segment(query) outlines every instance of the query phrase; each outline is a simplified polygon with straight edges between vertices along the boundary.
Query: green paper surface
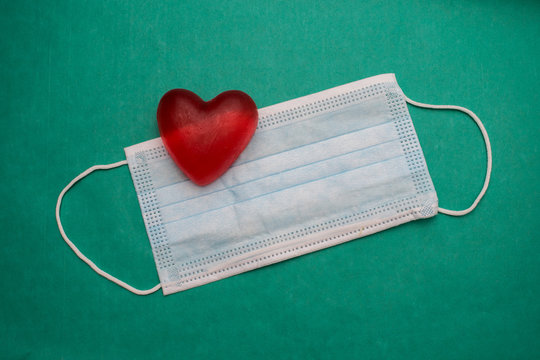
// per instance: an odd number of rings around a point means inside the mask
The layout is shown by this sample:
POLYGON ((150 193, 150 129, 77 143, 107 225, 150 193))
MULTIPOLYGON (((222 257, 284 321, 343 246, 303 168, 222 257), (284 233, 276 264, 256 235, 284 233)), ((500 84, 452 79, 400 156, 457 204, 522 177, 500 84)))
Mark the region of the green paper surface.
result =
MULTIPOLYGON (((161 358, 188 359, 342 359, 540 359, 540 284, 539 165, 540 3, 536 1, 291 1, 155 1, 2 1, 0 6, 1 152, 4 160, 1 167, 0 330, 0 359, 138 359, 161 358), (440 214, 432 219, 412 222, 368 237, 166 297, 158 293, 144 297, 136 296, 101 277, 76 257, 61 238, 53 215, 58 194, 71 179, 93 164, 106 164, 125 159, 122 148, 159 136, 154 114, 160 97, 171 88, 188 88, 207 100, 228 89, 244 90, 262 107, 374 75, 393 72, 406 95, 414 100, 435 104, 457 104, 471 109, 483 120, 493 145, 493 170, 491 186, 475 212, 459 219, 440 214)), ((159 281, 129 171, 124 167, 92 174, 66 195, 62 213, 65 230, 81 251, 103 269, 138 288, 150 288, 159 281)), ((423 110, 409 107, 442 208, 459 209, 469 207, 482 185, 487 162, 480 131, 466 115, 452 111, 423 110)))

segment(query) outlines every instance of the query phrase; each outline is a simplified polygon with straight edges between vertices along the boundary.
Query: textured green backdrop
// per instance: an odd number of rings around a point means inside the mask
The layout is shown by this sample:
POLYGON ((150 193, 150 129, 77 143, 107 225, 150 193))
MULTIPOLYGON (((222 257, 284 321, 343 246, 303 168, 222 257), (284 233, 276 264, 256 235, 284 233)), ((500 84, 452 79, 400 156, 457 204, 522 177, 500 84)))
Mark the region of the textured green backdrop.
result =
MULTIPOLYGON (((537 1, 308 1, 216 1, 212 2, 150 1, 0 1, 1 145, 1 167, 0 330, 1 358, 53 359, 242 358, 322 358, 531 359, 540 357, 540 235, 537 205, 539 201, 540 5, 537 1), (493 142, 493 176, 490 189, 477 210, 462 219, 439 215, 432 219, 410 223, 378 234, 167 297, 159 293, 145 297, 135 296, 97 275, 74 255, 59 236, 54 217, 55 197, 71 178, 90 166, 124 159, 123 147, 158 137, 154 111, 163 92, 175 87, 189 88, 208 100, 226 89, 243 89, 262 107, 366 77, 393 71, 405 93, 414 100, 437 104, 446 103, 468 106, 482 118, 493 142)), ((129 171, 125 167, 87 177, 66 198, 62 213, 66 230, 83 252, 106 270, 139 288, 149 288, 158 280, 129 171)), ((442 207, 467 208, 481 187, 485 169, 485 150, 479 131, 466 115, 450 112, 410 109, 442 207)))

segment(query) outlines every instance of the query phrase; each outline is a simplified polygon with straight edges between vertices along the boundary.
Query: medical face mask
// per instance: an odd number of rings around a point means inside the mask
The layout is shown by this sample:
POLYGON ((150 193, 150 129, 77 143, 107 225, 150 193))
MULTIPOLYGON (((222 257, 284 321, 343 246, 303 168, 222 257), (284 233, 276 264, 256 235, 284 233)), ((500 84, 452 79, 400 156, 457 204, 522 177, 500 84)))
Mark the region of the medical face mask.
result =
POLYGON ((62 236, 75 253, 101 275, 137 294, 148 294, 162 288, 165 295, 188 289, 375 233, 413 220, 434 217, 438 212, 456 216, 467 214, 475 208, 487 189, 491 170, 491 148, 485 128, 473 112, 461 107, 418 103, 406 98, 392 73, 362 80, 268 107, 259 110, 259 124, 251 142, 234 164, 220 179, 205 187, 199 187, 185 177, 168 155, 160 138, 125 148, 127 160, 108 165, 93 166, 74 179, 60 194, 56 209, 57 222, 62 236), (63 196, 77 181, 95 170, 113 168, 125 164, 129 166, 161 283, 148 290, 138 290, 103 271, 81 253, 66 235, 60 221, 60 207, 63 196), (416 106, 439 109, 452 109, 465 112, 478 124, 486 143, 488 163, 484 186, 471 207, 461 211, 448 210, 438 207, 438 200, 407 106, 407 102, 416 106))

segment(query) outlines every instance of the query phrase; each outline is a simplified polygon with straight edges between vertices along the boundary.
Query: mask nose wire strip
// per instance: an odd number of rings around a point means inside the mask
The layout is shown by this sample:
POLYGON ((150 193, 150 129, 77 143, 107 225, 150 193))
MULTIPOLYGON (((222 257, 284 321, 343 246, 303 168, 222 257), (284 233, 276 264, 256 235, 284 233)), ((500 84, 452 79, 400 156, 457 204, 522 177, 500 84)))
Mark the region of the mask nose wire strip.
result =
POLYGON ((148 290, 139 290, 122 281, 102 270, 82 253, 67 236, 63 228, 60 218, 60 210, 63 197, 70 188, 80 180, 96 170, 105 170, 115 168, 127 164, 126 160, 106 165, 96 165, 91 167, 76 177, 63 189, 59 195, 56 206, 56 219, 60 233, 66 243, 80 259, 90 266, 95 272, 125 289, 138 295, 147 295, 153 293, 161 288, 161 283, 148 290))
POLYGON ((479 194, 470 207, 464 210, 457 211, 439 208, 439 212, 447 215, 456 216, 462 216, 467 214, 474 210, 486 192, 490 181, 492 166, 492 154, 490 141, 486 130, 478 116, 468 109, 463 107, 452 105, 434 105, 417 102, 412 100, 405 96, 405 100, 411 105, 423 108, 434 109, 444 109, 455 110, 463 112, 470 116, 474 121, 482 133, 486 148, 487 160, 487 165, 486 174, 483 186, 479 194))

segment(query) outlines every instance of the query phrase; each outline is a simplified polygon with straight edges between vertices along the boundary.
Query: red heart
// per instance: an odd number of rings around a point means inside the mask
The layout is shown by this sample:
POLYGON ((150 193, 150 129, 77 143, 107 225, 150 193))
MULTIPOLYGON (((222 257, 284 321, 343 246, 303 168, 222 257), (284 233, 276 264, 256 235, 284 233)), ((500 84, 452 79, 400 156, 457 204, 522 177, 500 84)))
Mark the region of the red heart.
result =
POLYGON ((157 112, 157 118, 160 134, 166 149, 179 168, 195 183, 201 186, 209 184, 221 176, 233 163, 248 144, 256 129, 258 120, 257 108, 253 100, 246 94, 240 91, 232 90, 224 92, 207 102, 192 92, 184 89, 175 89, 167 92, 160 101, 157 112))

